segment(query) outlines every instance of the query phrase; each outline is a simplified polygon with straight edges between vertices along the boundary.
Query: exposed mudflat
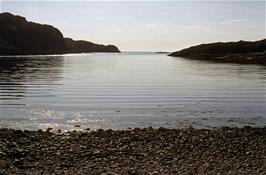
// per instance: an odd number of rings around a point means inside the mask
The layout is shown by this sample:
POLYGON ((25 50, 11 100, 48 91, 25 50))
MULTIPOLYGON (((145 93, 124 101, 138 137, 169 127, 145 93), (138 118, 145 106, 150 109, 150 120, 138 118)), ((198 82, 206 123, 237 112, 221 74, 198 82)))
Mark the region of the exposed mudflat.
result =
POLYGON ((250 174, 262 174, 266 173, 266 128, 253 128, 249 127, 239 128, 230 128, 224 127, 211 130, 205 129, 169 129, 161 128, 157 129, 149 128, 139 129, 139 128, 124 130, 103 130, 78 132, 74 131, 65 133, 44 131, 24 131, 8 129, 0 129, 0 174, 250 174))

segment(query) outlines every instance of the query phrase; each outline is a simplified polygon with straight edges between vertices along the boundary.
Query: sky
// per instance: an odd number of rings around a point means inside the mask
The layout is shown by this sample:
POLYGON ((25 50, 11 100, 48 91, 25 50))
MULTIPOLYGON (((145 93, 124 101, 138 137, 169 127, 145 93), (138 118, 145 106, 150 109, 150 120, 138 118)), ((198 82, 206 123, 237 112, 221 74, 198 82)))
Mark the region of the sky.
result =
POLYGON ((95 43, 104 44, 113 44, 123 51, 176 51, 197 44, 215 42, 221 42, 245 40, 253 41, 265 38, 265 1, 164 1, 84 1, 30 1, 22 0, 18 1, 10 0, 1 0, 1 12, 8 12, 25 17, 30 21, 52 25, 60 30, 64 36, 79 40, 87 40, 95 43))

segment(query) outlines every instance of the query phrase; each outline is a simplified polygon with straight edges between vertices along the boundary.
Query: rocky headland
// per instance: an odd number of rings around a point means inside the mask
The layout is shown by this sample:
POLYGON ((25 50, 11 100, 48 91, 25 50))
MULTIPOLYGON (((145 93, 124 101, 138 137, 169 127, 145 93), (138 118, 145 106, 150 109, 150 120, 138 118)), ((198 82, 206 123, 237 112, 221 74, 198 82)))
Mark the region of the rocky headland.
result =
POLYGON ((68 50, 67 51, 67 52, 72 53, 81 53, 98 52, 120 52, 118 48, 116 46, 112 45, 102 45, 93 43, 88 41, 80 40, 74 40, 70 38, 65 38, 65 42, 68 50))
POLYGON ((62 133, 60 131, 52 132, 48 129, 47 131, 25 131, 9 129, 0 129, 0 174, 4 175, 9 174, 117 174, 246 174, 248 175, 265 174, 266 170, 266 129, 246 127, 242 128, 233 128, 224 127, 213 129, 197 129, 189 128, 185 129, 145 128, 141 129, 139 128, 123 130, 104 130, 100 129, 96 131, 74 131, 62 133))
POLYGON ((91 42, 85 41, 75 41, 69 38, 64 38, 63 34, 56 28, 50 25, 36 23, 27 21, 26 18, 20 16, 16 16, 10 13, 0 13, 0 55, 14 55, 37 54, 51 54, 74 53, 79 53, 83 52, 87 53, 92 52, 120 52, 116 46, 110 45, 105 46, 105 45, 96 44, 91 42))
POLYGON ((216 43, 204 44, 199 45, 188 48, 169 54, 169 56, 178 57, 183 57, 193 59, 213 61, 222 62, 250 64, 261 64, 265 65, 266 63, 266 39, 261 40, 253 42, 248 41, 228 42, 224 43, 220 42, 216 43))

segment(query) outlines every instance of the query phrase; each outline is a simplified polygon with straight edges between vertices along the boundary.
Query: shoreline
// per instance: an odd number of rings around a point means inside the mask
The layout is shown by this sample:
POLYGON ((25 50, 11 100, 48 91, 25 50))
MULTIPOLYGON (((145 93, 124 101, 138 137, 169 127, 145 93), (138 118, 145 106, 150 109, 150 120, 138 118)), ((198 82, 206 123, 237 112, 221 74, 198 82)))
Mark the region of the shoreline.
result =
POLYGON ((0 129, 0 174, 102 174, 209 174, 261 174, 265 173, 266 135, 266 127, 262 128, 254 128, 247 126, 242 128, 236 128, 224 127, 212 129, 202 129, 186 128, 182 129, 150 128, 138 128, 123 130, 104 130, 100 129, 96 131, 91 130, 77 131, 71 131, 63 133, 59 132, 54 133, 49 130, 45 131, 24 131, 4 128, 0 129))
POLYGON ((228 54, 224 55, 206 54, 194 54, 196 55, 190 54, 185 55, 187 54, 181 55, 183 54, 177 55, 179 54, 173 55, 169 55, 167 56, 176 57, 180 57, 195 60, 199 60, 212 62, 217 63, 232 63, 239 64, 256 65, 260 65, 265 66, 266 64, 266 54, 264 53, 254 54, 256 53, 249 53, 247 54, 228 54))

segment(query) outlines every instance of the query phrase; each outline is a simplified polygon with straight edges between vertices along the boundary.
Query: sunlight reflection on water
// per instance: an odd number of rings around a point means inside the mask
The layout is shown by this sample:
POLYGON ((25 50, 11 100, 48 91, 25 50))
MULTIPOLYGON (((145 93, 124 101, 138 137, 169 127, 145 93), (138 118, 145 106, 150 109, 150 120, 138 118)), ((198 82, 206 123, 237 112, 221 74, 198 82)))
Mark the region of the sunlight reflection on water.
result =
POLYGON ((42 56, 0 57, 0 126, 27 129, 44 129, 50 127, 58 129, 107 128, 119 129, 130 127, 165 127, 172 128, 190 126, 198 128, 220 126, 242 126, 246 125, 257 126, 265 126, 265 83, 266 67, 257 65, 245 65, 208 62, 169 57, 163 54, 123 53, 119 54, 85 54, 42 56))

